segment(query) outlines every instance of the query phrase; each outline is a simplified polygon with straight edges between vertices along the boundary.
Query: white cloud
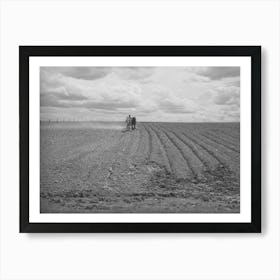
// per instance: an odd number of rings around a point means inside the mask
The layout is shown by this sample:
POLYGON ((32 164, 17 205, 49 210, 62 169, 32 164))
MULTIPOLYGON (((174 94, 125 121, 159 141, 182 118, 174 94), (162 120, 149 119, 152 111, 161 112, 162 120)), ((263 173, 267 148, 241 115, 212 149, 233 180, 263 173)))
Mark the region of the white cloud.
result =
POLYGON ((240 67, 188 67, 187 70, 192 72, 199 76, 203 77, 209 80, 218 80, 230 77, 239 77, 240 75, 240 67))
POLYGON ((54 73, 54 74, 58 73, 63 75, 66 76, 78 79, 91 80, 103 78, 111 72, 111 67, 42 67, 41 71, 46 69, 49 73, 54 73))
POLYGON ((203 70, 209 76, 201 75, 201 69, 176 67, 70 67, 42 67, 41 74, 40 94, 41 98, 41 118, 50 119, 75 115, 79 119, 106 120, 113 116, 117 120, 122 120, 129 113, 139 116, 143 121, 232 121, 237 119, 239 112, 239 77, 229 77, 236 74, 232 69, 222 76, 221 71, 203 70), (223 110, 225 106, 229 110, 223 110))
POLYGON ((227 87, 220 87, 214 90, 214 96, 213 100, 215 104, 222 105, 230 105, 234 104, 239 106, 240 98, 240 91, 239 87, 231 86, 227 87))

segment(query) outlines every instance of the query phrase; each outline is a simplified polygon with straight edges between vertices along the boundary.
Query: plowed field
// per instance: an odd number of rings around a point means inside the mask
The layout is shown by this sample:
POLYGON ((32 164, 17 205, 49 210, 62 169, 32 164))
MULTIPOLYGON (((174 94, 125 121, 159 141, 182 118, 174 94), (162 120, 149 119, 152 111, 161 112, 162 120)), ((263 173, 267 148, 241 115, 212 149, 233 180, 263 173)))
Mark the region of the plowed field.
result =
POLYGON ((136 130, 124 132, 119 124, 103 124, 98 126, 92 123, 41 123, 41 177, 40 181, 41 193, 41 212, 64 213, 86 212, 145 213, 227 213, 240 211, 240 191, 239 176, 240 158, 239 123, 140 123, 136 130))

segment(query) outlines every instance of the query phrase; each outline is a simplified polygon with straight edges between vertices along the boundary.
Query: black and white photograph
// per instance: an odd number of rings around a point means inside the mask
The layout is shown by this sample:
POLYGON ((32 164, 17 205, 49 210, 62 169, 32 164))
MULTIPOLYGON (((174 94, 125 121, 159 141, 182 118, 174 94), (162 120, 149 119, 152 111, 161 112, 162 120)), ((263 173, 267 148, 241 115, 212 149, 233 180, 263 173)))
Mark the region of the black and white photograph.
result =
POLYGON ((82 46, 21 46, 20 50, 21 158, 21 231, 64 232, 213 232, 260 231, 260 188, 258 170, 260 161, 260 47, 234 47, 172 46, 168 47, 146 46, 141 47, 119 46, 90 47, 82 46))
POLYGON ((40 67, 40 213, 214 213, 240 213, 240 67, 93 67, 40 67))

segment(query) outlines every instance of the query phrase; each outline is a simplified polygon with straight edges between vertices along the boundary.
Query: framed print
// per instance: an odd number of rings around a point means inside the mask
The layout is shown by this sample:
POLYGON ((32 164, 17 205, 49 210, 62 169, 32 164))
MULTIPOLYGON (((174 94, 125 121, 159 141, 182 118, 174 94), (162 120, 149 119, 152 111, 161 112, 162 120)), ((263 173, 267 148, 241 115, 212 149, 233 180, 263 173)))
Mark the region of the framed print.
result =
POLYGON ((261 232, 261 46, 19 46, 20 104, 20 232, 227 232, 261 232))

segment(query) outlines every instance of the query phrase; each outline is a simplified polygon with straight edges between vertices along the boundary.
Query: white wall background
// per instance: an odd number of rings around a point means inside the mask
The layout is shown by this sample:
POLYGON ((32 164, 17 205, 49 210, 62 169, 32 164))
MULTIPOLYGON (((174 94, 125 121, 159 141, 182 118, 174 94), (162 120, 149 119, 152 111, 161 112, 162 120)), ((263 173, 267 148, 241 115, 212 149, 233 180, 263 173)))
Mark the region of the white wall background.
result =
POLYGON ((255 1, 211 1, 122 1, 14 1, 0 0, 1 86, 0 110, 1 118, 1 141, 0 246, 0 279, 174 279, 280 279, 280 227, 279 190, 280 186, 279 155, 279 103, 280 1, 275 0, 255 1), (117 234, 19 234, 19 180, 18 165, 18 45, 136 45, 245 45, 255 44, 263 46, 263 74, 262 78, 263 116, 263 234, 181 234, 141 235, 117 234))

